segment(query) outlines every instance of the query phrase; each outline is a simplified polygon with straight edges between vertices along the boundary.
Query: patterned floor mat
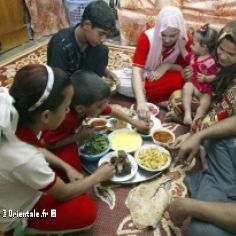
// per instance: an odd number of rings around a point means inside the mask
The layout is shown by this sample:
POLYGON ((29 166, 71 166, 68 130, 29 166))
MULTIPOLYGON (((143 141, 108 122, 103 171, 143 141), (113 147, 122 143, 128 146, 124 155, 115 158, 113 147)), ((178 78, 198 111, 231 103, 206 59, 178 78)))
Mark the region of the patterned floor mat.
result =
MULTIPOLYGON (((92 197, 96 203, 99 210, 97 221, 91 230, 79 234, 86 236, 133 236, 178 236, 185 235, 185 227, 182 229, 176 228, 169 219, 168 212, 165 212, 159 226, 155 229, 138 230, 134 226, 128 209, 125 204, 125 203, 130 191, 137 185, 119 185, 109 184, 105 186, 96 186, 91 193, 92 197)), ((0 86, 10 86, 17 70, 18 70, 25 65, 31 63, 46 63, 46 54, 47 44, 45 43, 35 48, 25 51, 11 59, 0 65, 0 86)), ((109 68, 112 69, 131 65, 131 59, 135 48, 127 47, 123 47, 109 44, 109 68)), ((167 172, 163 173, 162 177, 158 177, 151 181, 161 181, 161 178, 168 176, 170 178, 172 183, 171 187, 169 191, 172 196, 179 196, 181 197, 186 195, 186 188, 183 183, 183 179, 187 170, 185 169, 172 168, 167 172)), ((162 126, 168 126, 177 136, 187 131, 186 127, 173 123, 167 123, 162 126)), ((125 100, 125 98, 120 99, 119 98, 113 98, 113 101, 129 107, 133 101, 131 100, 125 100)), ((166 111, 161 111, 159 117, 162 121, 166 111)))

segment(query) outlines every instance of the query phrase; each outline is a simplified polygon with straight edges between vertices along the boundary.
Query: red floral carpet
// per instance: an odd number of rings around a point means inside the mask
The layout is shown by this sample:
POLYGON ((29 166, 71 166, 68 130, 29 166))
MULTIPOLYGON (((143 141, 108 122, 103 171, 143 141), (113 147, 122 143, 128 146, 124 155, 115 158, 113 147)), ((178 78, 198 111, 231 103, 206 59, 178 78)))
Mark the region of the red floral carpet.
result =
MULTIPOLYGON (((125 185, 109 184, 105 186, 96 186, 91 192, 92 197, 96 203, 99 210, 97 220, 94 225, 93 228, 86 232, 81 233, 78 235, 91 236, 148 236, 177 236, 186 235, 186 225, 181 229, 175 227, 169 219, 168 212, 165 212, 157 228, 153 229, 140 230, 136 229, 132 221, 131 216, 125 203, 130 191, 137 185, 125 185)), ((30 63, 46 63, 46 50, 47 46, 46 43, 44 44, 20 54, 0 65, 0 85, 10 87, 16 72, 18 70, 23 66, 30 63)), ((164 173, 152 181, 160 182, 167 177, 171 180, 171 187, 168 191, 172 197, 179 196, 181 197, 187 195, 187 190, 183 183, 183 179, 186 172, 190 169, 170 168, 168 172, 164 173)), ((109 68, 112 69, 130 65, 133 48, 109 45, 110 53, 109 68)), ((186 127, 173 123, 163 123, 163 126, 170 128, 177 136, 187 131, 186 127)), ((112 103, 116 103, 128 107, 134 102, 132 99, 128 99, 118 95, 114 95, 112 98, 112 103)), ((165 111, 161 111, 159 116, 160 120, 164 121, 165 111)))

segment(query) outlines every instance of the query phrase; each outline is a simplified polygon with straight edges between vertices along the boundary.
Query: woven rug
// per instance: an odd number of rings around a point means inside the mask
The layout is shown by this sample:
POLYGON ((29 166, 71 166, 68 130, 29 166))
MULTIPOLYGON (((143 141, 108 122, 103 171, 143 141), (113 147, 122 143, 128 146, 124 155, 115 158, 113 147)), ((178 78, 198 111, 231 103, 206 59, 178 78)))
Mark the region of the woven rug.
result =
MULTIPOLYGON (((108 184, 105 186, 96 186, 90 193, 97 205, 98 209, 98 217, 93 227, 89 231, 81 233, 78 235, 91 236, 161 236, 177 236, 186 235, 186 225, 181 229, 175 227, 169 219, 168 212, 165 212, 159 225, 156 229, 139 230, 135 228, 128 210, 125 204, 128 195, 131 189, 139 184, 126 185, 108 184)), ((0 85, 9 87, 11 84, 17 70, 29 63, 46 63, 46 55, 47 43, 44 43, 25 51, 11 58, 0 65, 0 85)), ((129 47, 125 47, 109 44, 109 69, 122 68, 120 67, 131 65, 131 60, 134 48, 129 47)), ((186 188, 183 183, 183 179, 186 173, 189 169, 171 168, 169 171, 164 173, 151 181, 161 181, 163 177, 168 176, 171 180, 171 187, 169 191, 172 196, 185 196, 187 192, 186 188)), ((187 128, 178 124, 172 123, 166 123, 162 122, 163 126, 170 128, 177 136, 186 132, 187 128)), ((128 107, 135 101, 118 95, 113 95, 112 99, 112 103, 117 103, 127 107, 128 107)), ((163 122, 164 119, 165 111, 161 110, 159 117, 163 122)))

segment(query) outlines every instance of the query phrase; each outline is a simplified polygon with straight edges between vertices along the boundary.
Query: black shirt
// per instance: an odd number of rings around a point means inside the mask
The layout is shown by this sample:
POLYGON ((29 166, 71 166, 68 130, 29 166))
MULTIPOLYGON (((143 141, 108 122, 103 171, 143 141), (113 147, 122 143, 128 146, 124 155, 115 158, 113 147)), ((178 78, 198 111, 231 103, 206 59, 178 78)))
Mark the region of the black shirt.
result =
POLYGON ((66 72, 71 74, 77 70, 82 69, 92 70, 93 71, 100 76, 104 76, 106 67, 108 63, 108 47, 102 44, 95 47, 90 46, 89 44, 85 51, 86 52, 81 52, 79 46, 76 41, 75 34, 75 29, 79 25, 61 30, 53 36, 49 42, 48 46, 47 55, 47 63, 48 65, 60 68, 66 72))

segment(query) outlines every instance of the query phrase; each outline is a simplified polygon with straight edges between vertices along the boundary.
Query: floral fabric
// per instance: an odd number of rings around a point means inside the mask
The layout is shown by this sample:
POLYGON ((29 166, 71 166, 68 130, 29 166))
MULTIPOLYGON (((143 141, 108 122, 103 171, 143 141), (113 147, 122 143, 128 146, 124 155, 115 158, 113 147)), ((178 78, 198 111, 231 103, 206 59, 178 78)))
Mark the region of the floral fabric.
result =
POLYGON ((183 0, 182 3, 182 9, 187 25, 195 29, 204 24, 207 23, 211 24, 211 26, 220 29, 224 26, 227 22, 235 19, 236 9, 236 1, 234 0, 187 0, 183 0))
POLYGON ((33 31, 33 39, 36 40, 40 39, 43 36, 52 34, 63 28, 68 27, 69 25, 63 0, 25 0, 26 5, 29 11, 29 12, 31 19, 31 27, 33 31))
MULTIPOLYGON (((197 121, 192 128, 194 132, 195 131, 201 130, 209 127, 213 125, 219 121, 227 118, 232 116, 236 114, 236 85, 234 85, 229 88, 226 91, 222 96, 221 100, 217 102, 213 100, 212 106, 211 107, 209 111, 203 119, 197 121)), ((171 96, 169 100, 169 103, 170 109, 174 111, 176 115, 179 119, 183 118, 184 110, 182 98, 182 91, 180 90, 176 90, 171 96)), ((192 103, 192 110, 196 110, 197 104, 198 106, 198 102, 195 98, 192 103)))
POLYGON ((171 5, 176 6, 180 8, 181 6, 181 0, 124 0, 120 0, 121 10, 118 10, 118 20, 120 29, 121 41, 121 45, 127 46, 128 45, 135 45, 141 33, 146 30, 153 27, 155 25, 156 17, 162 7, 171 5))
POLYGON ((167 0, 120 0, 121 9, 118 13, 118 19, 120 27, 121 35, 121 41, 122 45, 136 45, 137 40, 142 31, 143 31, 154 26, 155 18, 159 12, 160 9, 165 6, 170 5, 179 7, 182 11, 185 19, 186 24, 188 28, 193 30, 198 28, 205 23, 209 23, 213 27, 219 29, 223 27, 228 21, 235 19, 236 11, 236 1, 234 0, 167 0))

